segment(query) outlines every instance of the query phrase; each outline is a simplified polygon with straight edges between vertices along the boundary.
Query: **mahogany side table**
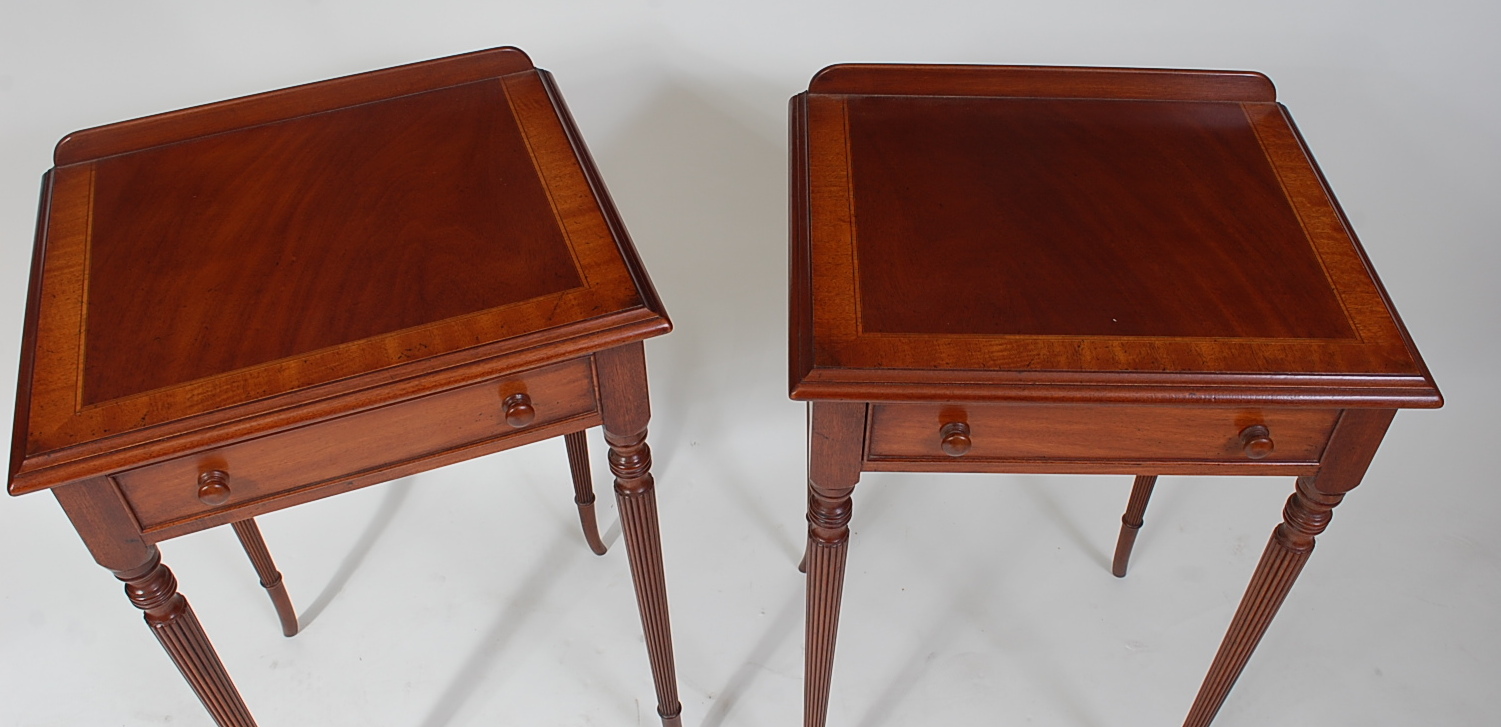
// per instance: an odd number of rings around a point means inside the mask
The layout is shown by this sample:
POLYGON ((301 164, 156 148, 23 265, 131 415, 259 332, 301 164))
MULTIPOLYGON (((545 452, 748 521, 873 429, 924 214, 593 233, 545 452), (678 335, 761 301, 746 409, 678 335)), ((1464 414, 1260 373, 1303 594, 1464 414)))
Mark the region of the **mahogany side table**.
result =
POLYGON ((1297 475, 1297 483, 1184 725, 1202 727, 1211 721, 1345 494, 1359 484, 1397 408, 1442 406, 1438 391, 1270 81, 1257 73, 1074 68, 842 65, 824 69, 790 105, 790 387, 792 399, 810 401, 805 726, 821 727, 826 720, 853 494, 862 471, 1137 474, 1113 568, 1121 575, 1157 475, 1297 475))
POLYGON ((156 548, 160 540, 232 523, 290 635, 297 631, 295 614, 253 516, 543 439, 565 436, 582 526, 591 549, 602 554, 583 430, 602 424, 662 720, 671 727, 680 721, 647 433, 649 414, 643 339, 669 332, 670 323, 551 77, 515 48, 500 48, 332 80, 76 132, 57 144, 54 168, 44 177, 23 344, 9 484, 11 495, 51 489, 97 562, 124 581, 126 593, 219 725, 250 726, 254 721, 156 548))

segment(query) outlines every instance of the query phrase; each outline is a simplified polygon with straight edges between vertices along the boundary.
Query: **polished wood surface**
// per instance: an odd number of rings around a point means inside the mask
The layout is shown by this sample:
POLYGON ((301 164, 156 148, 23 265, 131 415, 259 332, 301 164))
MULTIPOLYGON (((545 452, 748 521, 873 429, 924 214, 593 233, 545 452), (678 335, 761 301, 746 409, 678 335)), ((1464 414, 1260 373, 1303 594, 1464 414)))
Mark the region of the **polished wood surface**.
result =
POLYGON ((1155 101, 857 96, 846 101, 853 197, 860 331, 867 334, 990 335, 1047 335, 1089 337, 1357 339, 1241 106, 1221 102, 1169 103, 1155 101), (1068 176, 1047 173, 1056 168, 1074 169, 1068 176), (922 294, 934 288, 946 291, 943 297, 922 294))
POLYGON ((596 500, 592 482, 592 475, 588 457, 587 441, 583 432, 573 432, 565 435, 565 444, 575 491, 575 502, 587 544, 596 555, 604 555, 608 549, 600 537, 594 505, 596 500))
POLYGON ((262 500, 274 501, 298 490, 321 488, 360 472, 423 459, 434 453, 521 434, 507 421, 503 401, 509 396, 528 390, 536 404, 535 425, 586 420, 595 410, 595 386, 589 359, 580 359, 506 376, 216 448, 114 474, 146 533, 174 526, 179 528, 225 512, 242 511, 262 500), (203 499, 203 477, 218 471, 223 492, 212 501, 203 499), (173 486, 196 481, 198 488, 173 486))
POLYGON ((1122 524, 1112 562, 1112 574, 1118 577, 1125 577, 1138 532, 1144 523, 1144 515, 1157 479, 1157 475, 1139 475, 1134 480, 1126 511, 1122 517, 1122 524))
POLYGON ((297 617, 284 583, 282 575, 276 567, 258 527, 252 518, 231 523, 235 533, 258 575, 262 587, 266 589, 276 611, 285 636, 290 637, 297 635, 299 629, 297 617))
POLYGON ((245 727, 255 722, 157 550, 156 542, 218 525, 232 524, 289 637, 298 624, 285 584, 252 517, 546 438, 564 436, 587 546, 602 555, 582 430, 603 424, 611 447, 626 543, 664 724, 677 725, 679 711, 646 430, 649 415, 642 340, 672 328, 551 76, 516 49, 496 49, 288 89, 78 132, 61 141, 43 185, 8 484, 12 495, 51 488, 96 560, 119 577, 165 649, 218 724, 245 727))
POLYGON ((134 151, 197 137, 202 137, 446 87, 536 70, 528 56, 518 48, 502 47, 332 79, 73 132, 58 143, 53 157, 56 167, 134 151))
POLYGON ((503 84, 491 79, 107 157, 93 162, 82 402, 86 406, 559 293, 584 284, 532 163, 503 84), (233 339, 214 336, 216 330, 239 331, 233 339))
POLYGON ((1244 429, 1259 425, 1276 434, 1278 449, 1257 459, 1283 468, 1309 467, 1317 464, 1339 412, 1331 409, 1291 409, 1269 410, 1228 408, 1120 407, 1027 404, 997 405, 905 404, 874 404, 871 415, 867 457, 872 464, 916 460, 954 461, 959 464, 981 460, 1010 462, 1023 471, 1029 462, 1041 464, 1075 460, 1115 463, 1130 473, 1131 462, 1156 463, 1201 461, 1223 463, 1226 470, 1252 462, 1241 436, 1244 429), (953 422, 965 422, 970 444, 958 455, 942 444, 942 428, 953 422))
POLYGON ((657 712, 665 727, 681 727, 681 704, 678 696, 656 506, 655 482, 651 472, 651 452, 645 440, 651 411, 646 393, 646 367, 643 345, 636 343, 602 351, 595 356, 600 380, 600 409, 622 527, 658 699, 657 712))
POLYGON ((827 717, 854 490, 862 471, 1108 473, 1136 475, 1110 570, 1123 577, 1158 475, 1296 475, 1298 484, 1184 725, 1207 726, 1246 664, 1343 494, 1357 485, 1397 407, 1439 407, 1443 400, 1269 80, 1256 73, 1072 68, 854 65, 825 68, 790 105, 790 394, 810 402, 805 701, 805 727, 824 727, 827 717))
POLYGON ((1315 537, 1329 527, 1333 508, 1361 481, 1393 417, 1395 410, 1349 410, 1343 415, 1330 444, 1330 451, 1317 474, 1298 478, 1296 488, 1284 510, 1282 523, 1276 527, 1185 722, 1183 727, 1208 727, 1313 551, 1315 537))
POLYGON ((501 49, 487 62, 472 56, 411 66, 405 74, 360 76, 79 132, 59 145, 59 165, 47 175, 39 234, 39 285, 27 319, 29 363, 17 397, 21 412, 12 460, 11 493, 29 492, 120 465, 195 450, 237 427, 237 436, 268 427, 284 428, 446 388, 439 380, 539 365, 664 332, 670 326, 550 77, 532 67, 515 68, 517 51, 501 49), (415 89, 407 76, 455 83, 415 89), (359 99, 348 107, 328 107, 324 95, 359 99), (160 186, 162 207, 142 203, 146 191, 160 186), (478 67, 509 69, 504 75, 474 77, 478 67), (237 112, 245 127, 226 126, 237 112))
POLYGON ((828 710, 836 641, 853 506, 852 494, 861 472, 861 447, 866 426, 867 408, 863 405, 834 402, 815 402, 809 406, 808 514, 808 538, 803 562, 800 567, 806 574, 805 681, 804 724, 809 727, 824 724, 828 710))
POLYGON ((821 69, 808 84, 811 94, 973 96, 996 96, 1038 98, 1117 99, 1258 102, 1276 101, 1274 84, 1263 74, 1246 71, 1020 66, 887 64, 838 64, 821 69))
POLYGON ((178 592, 176 577, 161 561, 153 545, 151 558, 139 568, 116 572, 116 576, 125 583, 125 591, 132 604, 143 611, 146 623, 220 727, 254 727, 255 722, 211 644, 186 598, 178 592))
POLYGON ((794 399, 924 400, 965 392, 963 399, 1019 395, 1038 401, 1396 406, 1437 406, 1442 400, 1284 108, 1252 74, 1148 73, 1019 69, 835 67, 792 101, 791 389, 794 399), (1062 79, 1059 93, 1043 92, 1050 79, 1062 79))

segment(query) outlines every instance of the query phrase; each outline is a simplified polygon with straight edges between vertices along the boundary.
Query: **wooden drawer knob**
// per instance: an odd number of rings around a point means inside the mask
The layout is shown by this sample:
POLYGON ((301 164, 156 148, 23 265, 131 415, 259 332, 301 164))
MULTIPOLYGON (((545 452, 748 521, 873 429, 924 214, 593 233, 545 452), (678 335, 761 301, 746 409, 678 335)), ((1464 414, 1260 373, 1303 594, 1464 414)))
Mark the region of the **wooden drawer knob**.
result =
POLYGON ((201 474, 198 479, 198 486, 197 497, 204 505, 215 506, 222 505, 229 500, 231 492, 228 482, 229 477, 226 472, 219 470, 211 470, 201 474))
POLYGON ((503 401, 505 419, 510 426, 517 428, 525 427, 534 421, 536 414, 535 409, 529 396, 523 392, 508 397, 503 401))
POLYGON ((967 453, 972 445, 969 425, 964 422, 951 422, 943 426, 940 431, 940 445, 944 452, 952 457, 960 457, 967 453))
POLYGON ((1263 459, 1272 453, 1275 445, 1266 426, 1262 425, 1253 425, 1241 430, 1240 437, 1243 451, 1248 458, 1255 460, 1263 459))

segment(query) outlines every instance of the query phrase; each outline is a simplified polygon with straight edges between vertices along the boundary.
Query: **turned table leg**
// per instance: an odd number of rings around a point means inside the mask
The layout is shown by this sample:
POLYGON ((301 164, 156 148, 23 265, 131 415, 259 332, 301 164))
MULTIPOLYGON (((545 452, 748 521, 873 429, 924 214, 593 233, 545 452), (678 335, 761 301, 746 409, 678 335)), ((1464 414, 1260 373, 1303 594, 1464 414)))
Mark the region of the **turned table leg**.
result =
POLYGON ((678 697, 656 505, 649 446, 645 442, 649 412, 644 352, 640 342, 597 353, 596 362, 600 383, 600 406, 624 539, 635 588, 658 701, 657 711, 665 727, 681 727, 681 704, 678 697))
POLYGON ((826 723, 844 576, 852 505, 852 493, 859 479, 866 409, 864 404, 815 402, 810 405, 809 424, 808 540, 803 564, 806 574, 805 688, 804 727, 822 727, 826 723))
POLYGON ((1336 426, 1317 474, 1298 478, 1296 490, 1285 506, 1282 523, 1276 527, 1183 727, 1207 727, 1217 713, 1312 552, 1316 536, 1324 531, 1344 494, 1359 484, 1395 411, 1391 410, 1346 410, 1336 426))
POLYGON ((607 549, 599 534, 594 505, 596 500, 593 488, 588 454, 586 434, 582 431, 565 434, 564 436, 571 472, 580 522, 587 542, 592 552, 598 555, 604 555, 607 549))
POLYGON ((161 561, 158 548, 145 539, 128 504, 113 481, 105 477, 60 486, 51 490, 96 561, 125 583, 125 592, 134 605, 144 611, 146 623, 220 727, 254 727, 255 722, 185 598, 177 590, 176 578, 161 561))
POLYGON ((282 574, 277 570, 258 527, 252 518, 233 522, 232 527, 254 567, 260 580, 261 587, 265 588, 272 601, 280 621, 284 636, 291 637, 298 633, 298 624, 297 617, 284 584, 282 574))
POLYGON ((1112 573, 1117 577, 1125 577, 1128 563, 1139 529, 1143 526, 1143 516, 1157 479, 1156 475, 1140 475, 1135 478, 1126 511, 1122 518, 1122 524, 1112 566, 1112 573))
POLYGON ((177 590, 176 578, 167 567, 161 563, 159 552, 152 545, 149 559, 137 568, 115 571, 115 576, 125 583, 126 594, 134 605, 145 612, 145 621, 220 727, 254 727, 254 721, 187 601, 177 590))

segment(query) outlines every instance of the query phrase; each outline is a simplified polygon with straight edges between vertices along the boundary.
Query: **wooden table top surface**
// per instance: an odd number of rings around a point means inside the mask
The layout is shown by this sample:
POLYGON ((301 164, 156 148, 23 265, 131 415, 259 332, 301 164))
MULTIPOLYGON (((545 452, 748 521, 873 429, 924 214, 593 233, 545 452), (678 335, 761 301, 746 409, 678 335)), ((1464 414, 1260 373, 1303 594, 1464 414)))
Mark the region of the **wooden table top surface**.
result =
POLYGON ((43 189, 23 355, 11 488, 14 493, 46 485, 21 482, 30 471, 160 438, 469 365, 473 375, 541 363, 665 332, 670 326, 552 80, 519 50, 503 48, 342 78, 77 132, 60 141, 43 189))
POLYGON ((1267 78, 1255 73, 962 66, 851 66, 826 68, 792 104, 792 395, 799 399, 922 400, 966 398, 1062 401, 1273 403, 1295 405, 1438 406, 1441 398, 1335 200, 1267 78))

